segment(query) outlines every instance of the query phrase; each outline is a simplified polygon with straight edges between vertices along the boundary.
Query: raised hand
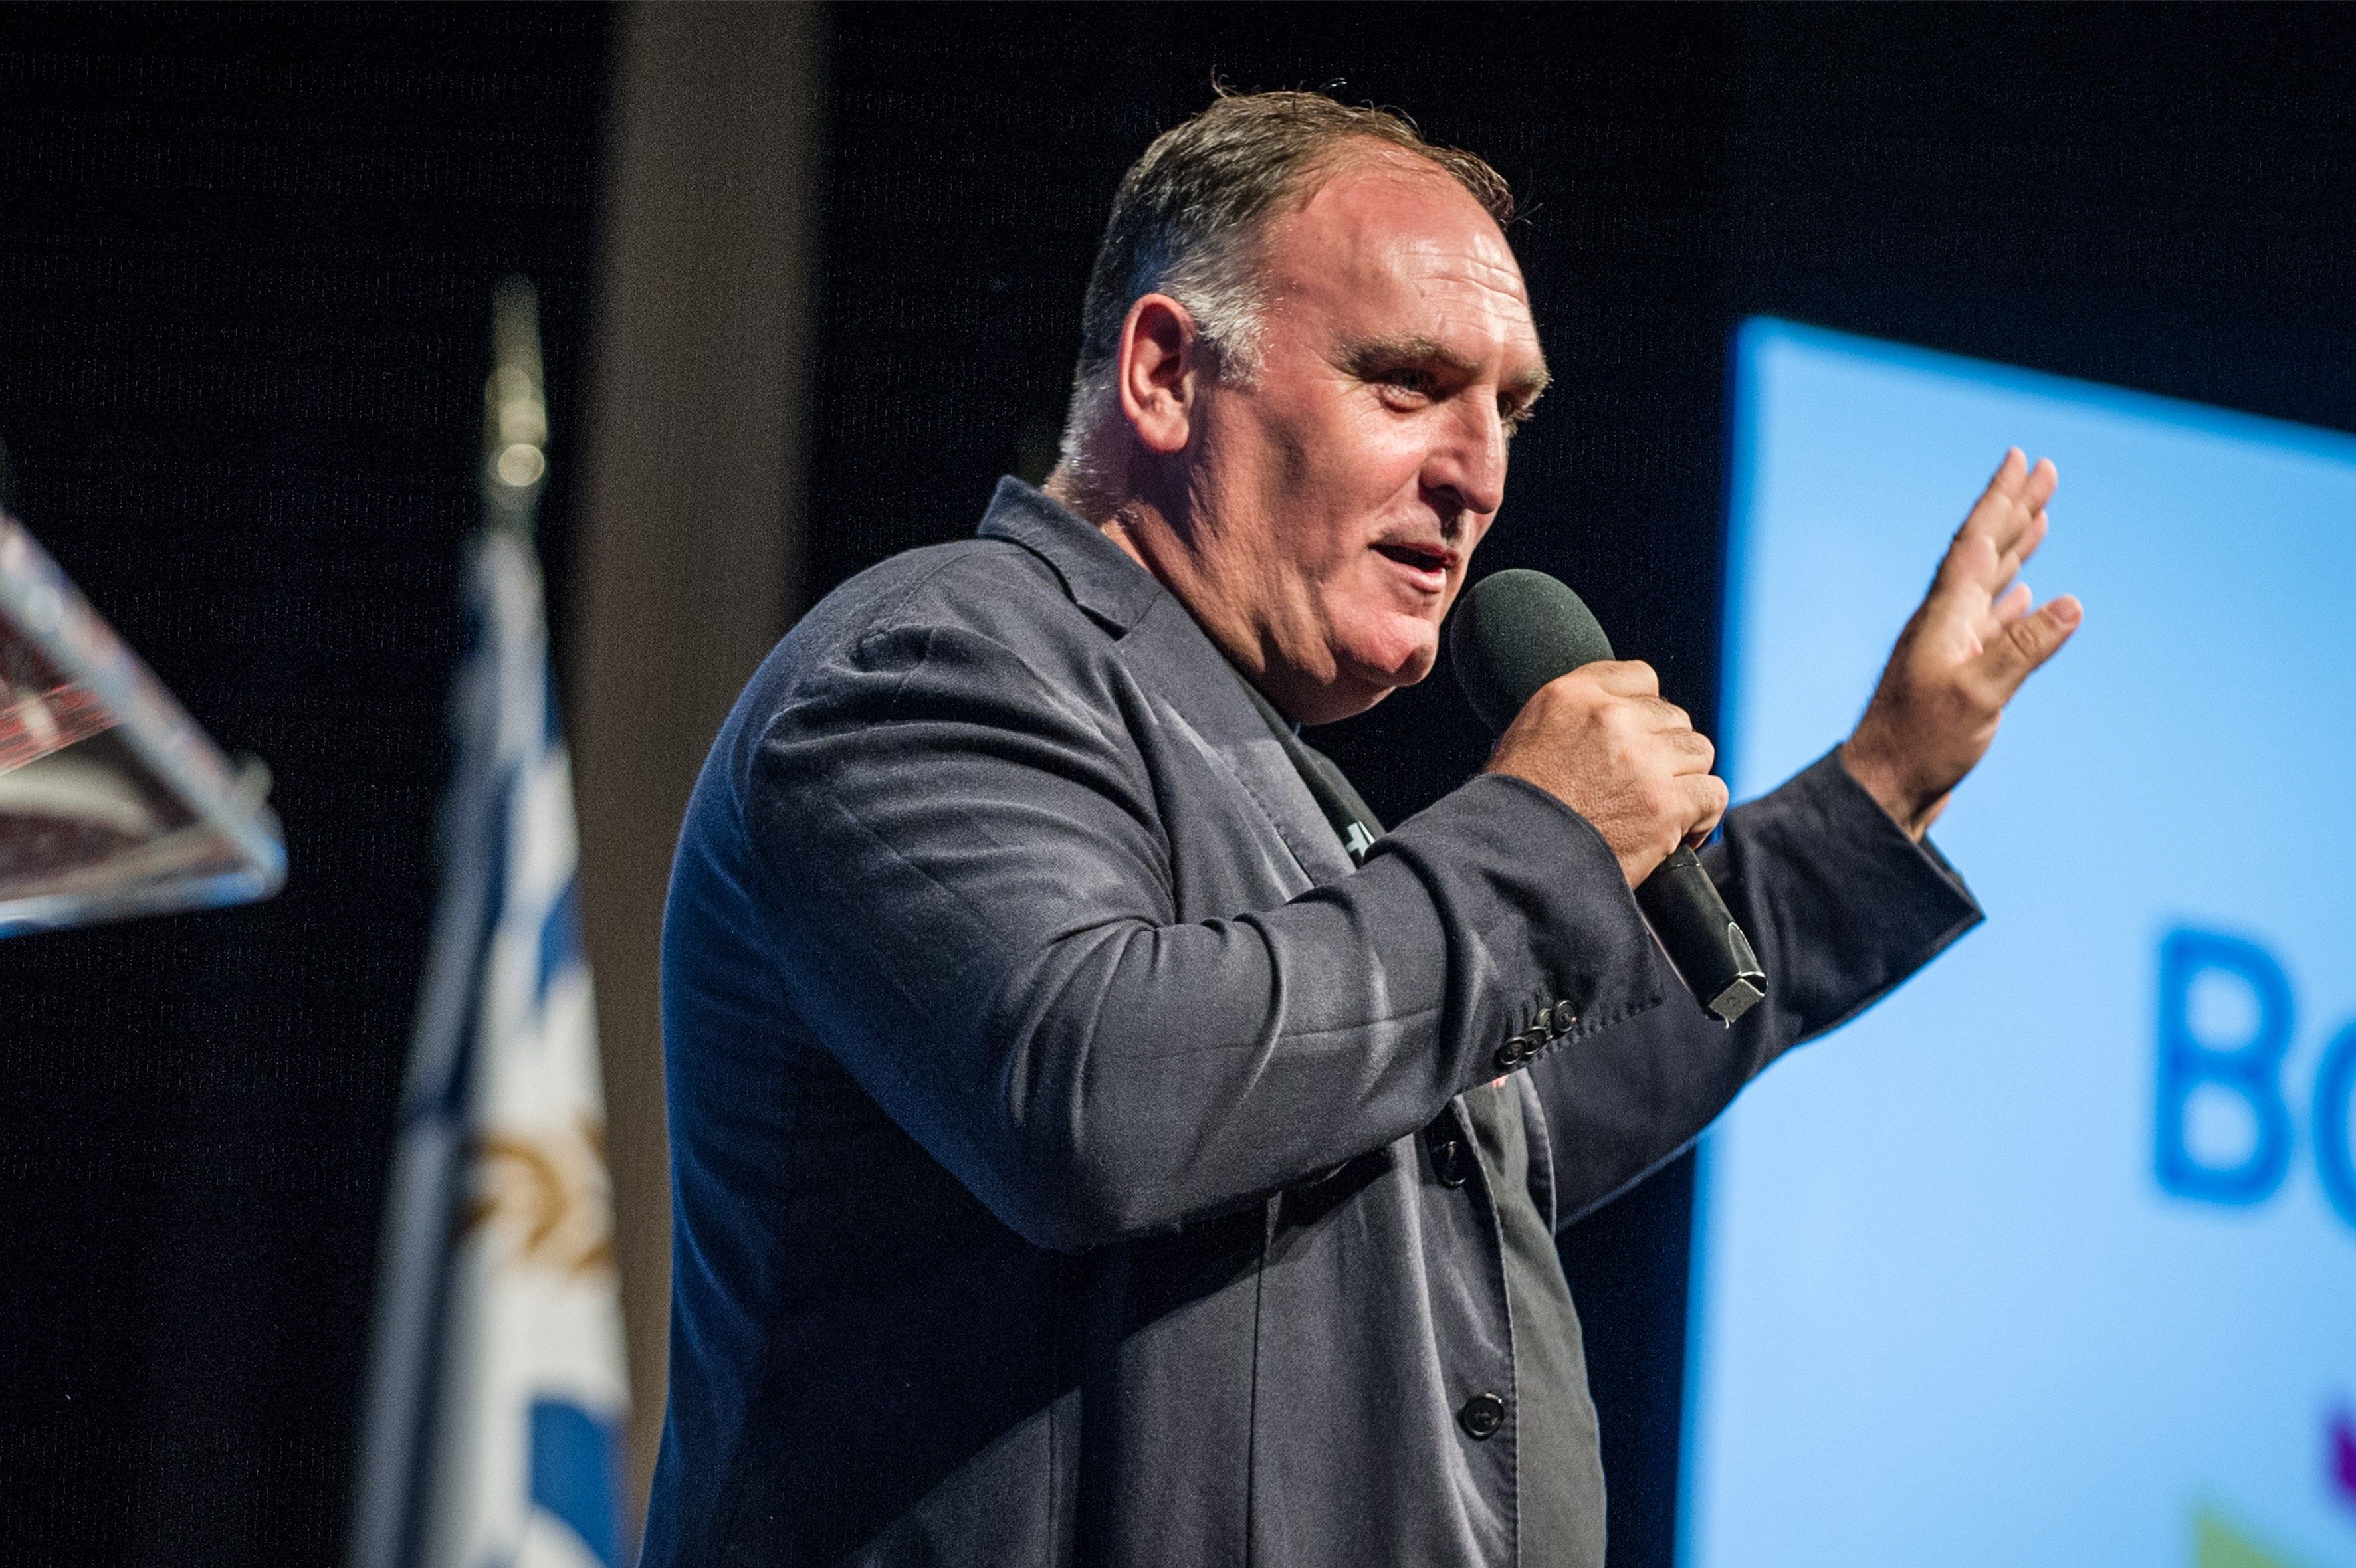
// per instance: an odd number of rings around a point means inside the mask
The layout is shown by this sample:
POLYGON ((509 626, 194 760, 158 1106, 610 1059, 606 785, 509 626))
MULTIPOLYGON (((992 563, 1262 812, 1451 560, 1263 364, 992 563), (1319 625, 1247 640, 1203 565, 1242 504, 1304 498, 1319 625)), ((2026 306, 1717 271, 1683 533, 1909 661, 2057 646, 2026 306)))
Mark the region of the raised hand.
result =
POLYGON ((1954 788, 1988 750, 2007 703, 2029 676, 2057 652, 2083 618, 2079 601, 2064 594, 2032 611, 2032 594, 2017 575, 2047 535, 2046 506, 2059 481, 2050 459, 2030 467, 2019 448, 2013 448, 1954 537, 1925 600, 1902 631, 1866 713, 1841 752, 1851 775, 1917 840, 1941 812, 1954 788))

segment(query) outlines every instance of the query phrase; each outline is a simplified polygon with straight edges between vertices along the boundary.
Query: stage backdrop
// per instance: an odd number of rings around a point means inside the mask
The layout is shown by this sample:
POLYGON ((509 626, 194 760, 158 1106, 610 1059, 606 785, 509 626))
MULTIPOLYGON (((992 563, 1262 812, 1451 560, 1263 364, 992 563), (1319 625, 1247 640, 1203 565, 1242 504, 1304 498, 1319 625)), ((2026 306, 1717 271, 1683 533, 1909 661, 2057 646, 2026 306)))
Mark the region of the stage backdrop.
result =
POLYGON ((2356 439, 1761 319, 1739 341, 1723 713, 1735 796, 1771 787, 1847 729, 1951 531, 2008 443, 2059 463, 2051 539, 2027 574, 2039 592, 2082 595, 2085 627, 2016 702, 1992 752, 1933 833, 1981 899, 1989 921, 1880 1007, 1777 1067, 1708 1138, 1700 1176, 1682 1558, 1694 1568, 1788 1563, 1846 1564, 2356 1564, 2356 1175, 2348 1147, 2356 1059, 2356 855, 2345 829, 2356 765, 2356 439))

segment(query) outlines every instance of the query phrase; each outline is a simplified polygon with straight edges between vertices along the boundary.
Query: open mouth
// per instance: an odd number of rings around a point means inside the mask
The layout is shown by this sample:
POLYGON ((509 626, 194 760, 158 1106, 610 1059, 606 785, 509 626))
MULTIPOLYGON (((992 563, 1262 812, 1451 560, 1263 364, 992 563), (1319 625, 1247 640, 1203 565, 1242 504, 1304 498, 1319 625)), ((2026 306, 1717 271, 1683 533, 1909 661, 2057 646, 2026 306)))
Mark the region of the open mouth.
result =
POLYGON ((1442 546, 1406 542, 1387 542, 1375 545, 1376 551, 1404 569, 1421 589, 1437 593, 1444 590, 1448 573, 1457 562, 1457 553, 1442 546))

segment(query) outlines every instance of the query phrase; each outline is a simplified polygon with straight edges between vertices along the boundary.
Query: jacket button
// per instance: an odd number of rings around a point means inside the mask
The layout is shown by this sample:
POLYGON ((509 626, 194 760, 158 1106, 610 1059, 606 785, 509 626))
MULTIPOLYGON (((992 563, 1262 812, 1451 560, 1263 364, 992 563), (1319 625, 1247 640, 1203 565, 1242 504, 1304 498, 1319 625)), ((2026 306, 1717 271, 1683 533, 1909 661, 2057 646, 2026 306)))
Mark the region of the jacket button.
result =
POLYGON ((1507 1040, 1495 1053, 1494 1061, 1500 1072, 1509 1072, 1517 1067, 1523 1060, 1520 1039, 1516 1037, 1507 1040))
POLYGON ((1444 1187, 1458 1188, 1464 1184, 1469 1173, 1464 1143, 1458 1139, 1451 1137, 1435 1141, 1430 1147, 1430 1154, 1436 1178, 1444 1187))
POLYGON ((1554 1036, 1559 1037, 1568 1033, 1577 1024, 1577 1017, 1569 1002, 1558 1002, 1552 1010, 1550 1030, 1554 1036))
POLYGON ((1476 1440, 1487 1440, 1504 1425, 1505 1402, 1494 1393, 1482 1392, 1470 1398, 1460 1410, 1457 1418, 1467 1434, 1476 1440))

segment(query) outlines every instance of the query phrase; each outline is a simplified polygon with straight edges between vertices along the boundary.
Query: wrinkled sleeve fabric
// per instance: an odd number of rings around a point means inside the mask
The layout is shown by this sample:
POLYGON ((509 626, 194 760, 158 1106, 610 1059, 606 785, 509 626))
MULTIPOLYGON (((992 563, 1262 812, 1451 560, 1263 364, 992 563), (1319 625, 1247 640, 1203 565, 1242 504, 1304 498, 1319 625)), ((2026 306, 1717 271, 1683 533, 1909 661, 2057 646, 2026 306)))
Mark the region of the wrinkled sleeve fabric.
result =
POLYGON ((1173 828, 1133 728, 1155 720, 1135 685, 1050 677, 1003 641, 967 624, 914 619, 871 628, 798 674, 746 741, 735 781, 744 827, 768 881, 792 1008, 873 1097, 1001 1221, 1035 1244, 1074 1250, 1212 1213, 1376 1149, 1424 1125, 1454 1093, 1495 1073, 1492 1056, 1540 995, 1571 999, 1594 1030, 1655 1005, 1662 994, 1647 933, 1600 837, 1542 794, 1511 780, 1477 779, 1401 827, 1355 873, 1269 909, 1182 922, 1173 892, 1173 828))
POLYGON ((1531 1069, 1553 1151, 1557 1225, 1567 1225, 1683 1150, 1748 1081, 1786 1050, 1837 1026, 1870 1005, 1977 923, 1982 912, 1959 877, 1931 844, 1913 842, 1855 780, 1834 752, 1770 795, 1729 811, 1720 841, 1703 853, 1704 863, 1756 949, 1770 982, 1769 995, 1729 1029, 1706 1014, 1657 956, 1669 1003, 1593 1040, 1585 1049, 1554 1051, 1531 1069))

